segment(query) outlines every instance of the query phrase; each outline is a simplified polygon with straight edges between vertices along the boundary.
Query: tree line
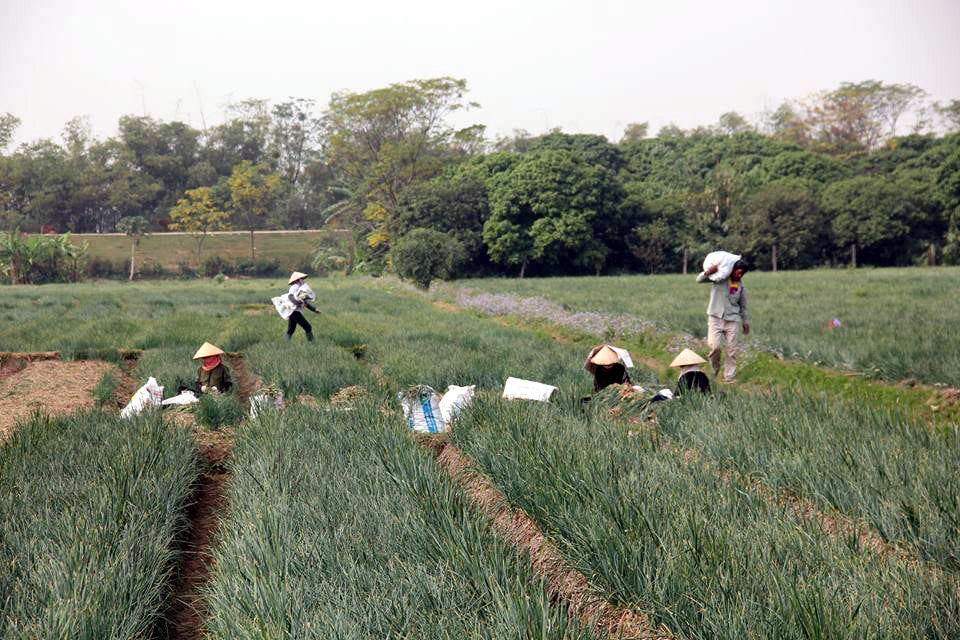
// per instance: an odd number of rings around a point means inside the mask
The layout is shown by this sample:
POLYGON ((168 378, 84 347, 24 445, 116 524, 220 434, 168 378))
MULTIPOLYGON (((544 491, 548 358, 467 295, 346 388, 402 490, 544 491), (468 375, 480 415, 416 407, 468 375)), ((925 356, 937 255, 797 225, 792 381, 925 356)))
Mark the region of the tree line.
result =
POLYGON ((261 99, 232 104, 224 122, 204 129, 134 115, 121 116, 116 136, 96 140, 83 117, 66 123, 60 141, 41 139, 5 152, 19 122, 11 113, 0 117, 0 220, 4 232, 125 232, 133 238, 150 231, 183 230, 195 236, 199 264, 207 232, 230 228, 248 230, 264 229, 329 228, 331 232, 316 250, 316 268, 377 273, 389 269, 423 284, 432 278, 488 274, 528 275, 687 271, 705 252, 719 247, 748 254, 757 266, 777 270, 841 264, 898 265, 960 263, 960 99, 944 105, 931 102, 919 87, 864 80, 783 104, 753 122, 734 112, 723 113, 716 124, 686 130, 670 124, 652 135, 646 122, 630 123, 617 143, 599 135, 519 132, 489 140, 482 125, 455 128, 451 116, 472 108, 463 79, 437 78, 400 83, 372 91, 336 93, 322 109, 314 100, 298 98, 272 105, 261 99))

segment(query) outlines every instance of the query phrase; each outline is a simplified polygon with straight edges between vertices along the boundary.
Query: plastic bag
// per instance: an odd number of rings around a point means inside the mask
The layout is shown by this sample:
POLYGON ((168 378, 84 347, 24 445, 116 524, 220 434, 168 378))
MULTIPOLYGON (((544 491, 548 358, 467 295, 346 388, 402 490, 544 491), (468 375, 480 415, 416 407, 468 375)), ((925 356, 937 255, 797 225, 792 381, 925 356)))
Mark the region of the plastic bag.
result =
POLYGON ((157 380, 153 377, 149 377, 148 381, 144 385, 138 389, 129 402, 120 413, 121 418, 127 418, 139 414, 143 411, 148 408, 161 406, 164 387, 158 384, 157 380))
POLYGON ((290 300, 287 294, 286 294, 272 298, 271 300, 281 318, 285 320, 289 318, 292 313, 297 310, 297 305, 290 300))
POLYGON ((721 282, 729 278, 735 264, 742 256, 722 251, 715 251, 708 254, 705 258, 702 266, 704 272, 715 264, 719 267, 716 273, 709 276, 709 279, 714 282, 721 282))
POLYGON ((449 430, 449 423, 444 417, 439 405, 440 397, 430 386, 420 385, 398 393, 398 398, 410 430, 415 432, 436 433, 441 433, 449 430))
POLYGON ((185 390, 178 395, 162 401, 161 406, 180 405, 188 405, 200 402, 192 390, 185 390))
POLYGON ((274 392, 260 392, 250 397, 250 418, 255 420, 261 411, 272 409, 280 410, 284 408, 284 398, 282 390, 274 392))
POLYGON ((527 399, 536 401, 547 402, 554 391, 556 391, 557 387, 541 383, 512 377, 508 377, 504 389, 502 397, 506 399, 527 399))
POLYGON ((447 423, 451 423, 459 414, 463 410, 472 404, 475 393, 476 385, 463 386, 449 385, 445 393, 439 402, 439 407, 442 417, 447 423))

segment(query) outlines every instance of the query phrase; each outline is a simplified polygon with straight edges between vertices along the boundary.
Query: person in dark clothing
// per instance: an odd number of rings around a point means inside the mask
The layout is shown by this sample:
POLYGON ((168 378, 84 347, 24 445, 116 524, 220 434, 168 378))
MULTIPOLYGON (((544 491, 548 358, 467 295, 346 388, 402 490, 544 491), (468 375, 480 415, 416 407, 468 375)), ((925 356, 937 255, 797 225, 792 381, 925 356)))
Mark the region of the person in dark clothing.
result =
POLYGON ((305 282, 307 275, 300 272, 294 272, 288 281, 289 287, 288 298, 298 308, 288 318, 288 326, 285 339, 291 340, 297 326, 302 327, 308 341, 313 342, 312 327, 300 311, 303 306, 319 315, 318 310, 310 304, 311 300, 315 299, 315 295, 305 282))
POLYGON ((230 391, 232 384, 229 372, 223 362, 221 356, 225 354, 221 349, 206 341, 196 353, 193 359, 202 361, 197 371, 197 378, 195 382, 195 392, 200 393, 226 393, 230 391))
POLYGON ((594 376, 594 392, 597 392, 613 384, 629 384, 630 380, 627 370, 619 354, 607 345, 600 345, 592 350, 588 356, 584 368, 594 376))
POLYGON ((696 391, 703 393, 709 393, 711 389, 708 377, 699 368, 708 362, 690 349, 685 349, 671 362, 670 367, 680 368, 677 385, 677 396, 682 396, 685 392, 696 391))

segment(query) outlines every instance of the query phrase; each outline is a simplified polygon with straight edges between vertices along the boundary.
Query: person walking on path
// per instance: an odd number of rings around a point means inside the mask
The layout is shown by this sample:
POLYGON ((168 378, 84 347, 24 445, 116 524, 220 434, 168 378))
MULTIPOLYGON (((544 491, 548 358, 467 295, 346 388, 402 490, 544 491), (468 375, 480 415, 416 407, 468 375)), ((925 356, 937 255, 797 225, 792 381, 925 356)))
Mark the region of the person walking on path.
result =
POLYGON ((303 306, 319 315, 318 310, 309 303, 316 298, 315 294, 305 282, 307 275, 303 273, 294 271, 288 282, 289 286, 288 299, 296 306, 296 310, 288 317, 288 326, 285 340, 290 341, 298 325, 302 327, 309 342, 313 341, 312 327, 300 311, 303 306))
POLYGON ((717 272, 719 265, 714 265, 699 274, 695 280, 699 283, 707 283, 712 285, 710 298, 707 308, 708 330, 708 345, 711 350, 708 357, 717 377, 720 378, 722 364, 724 382, 733 382, 736 374, 736 364, 739 348, 738 340, 741 323, 744 335, 748 335, 750 331, 747 310, 747 299, 742 280, 749 267, 746 260, 740 259, 735 263, 728 279, 718 282, 711 281, 710 276, 717 272))

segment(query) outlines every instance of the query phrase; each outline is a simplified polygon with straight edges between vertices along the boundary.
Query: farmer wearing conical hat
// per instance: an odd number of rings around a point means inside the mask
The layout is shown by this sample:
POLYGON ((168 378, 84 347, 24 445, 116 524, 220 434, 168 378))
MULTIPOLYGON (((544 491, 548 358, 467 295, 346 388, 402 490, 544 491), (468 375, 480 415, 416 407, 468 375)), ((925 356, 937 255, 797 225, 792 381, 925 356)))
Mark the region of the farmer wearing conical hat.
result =
POLYGON ((684 348, 670 364, 670 367, 680 369, 677 386, 677 395, 681 395, 687 391, 694 390, 706 393, 710 391, 710 386, 708 378, 701 370, 701 366, 708 362, 689 348, 684 348))
POLYGON ((612 384, 629 384, 630 380, 626 366, 620 354, 608 345, 604 344, 593 348, 587 357, 583 368, 594 375, 594 393, 612 384))
POLYGON ((232 385, 229 373, 221 357, 224 353, 220 348, 206 341, 196 353, 192 359, 202 361, 197 371, 196 390, 201 393, 225 393, 229 391, 232 385))
POLYGON ((699 274, 695 280, 699 283, 707 283, 712 285, 710 298, 707 309, 708 329, 708 344, 711 350, 708 356, 716 376, 720 376, 722 363, 724 382, 733 382, 736 374, 736 361, 739 350, 738 340, 741 324, 745 335, 749 334, 750 330, 747 313, 747 301, 742 279, 749 267, 746 260, 740 259, 734 264, 729 278, 714 283, 709 277, 718 271, 720 264, 715 264, 699 274))
POLYGON ((286 339, 290 341, 298 325, 302 327, 305 332, 308 341, 313 342, 312 328, 299 309, 305 307, 315 313, 320 312, 309 303, 317 297, 305 282, 307 274, 296 271, 291 274, 288 282, 289 287, 288 298, 297 308, 289 317, 286 339))

